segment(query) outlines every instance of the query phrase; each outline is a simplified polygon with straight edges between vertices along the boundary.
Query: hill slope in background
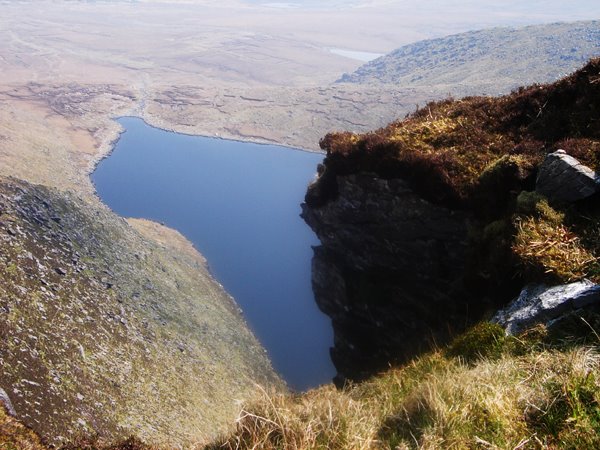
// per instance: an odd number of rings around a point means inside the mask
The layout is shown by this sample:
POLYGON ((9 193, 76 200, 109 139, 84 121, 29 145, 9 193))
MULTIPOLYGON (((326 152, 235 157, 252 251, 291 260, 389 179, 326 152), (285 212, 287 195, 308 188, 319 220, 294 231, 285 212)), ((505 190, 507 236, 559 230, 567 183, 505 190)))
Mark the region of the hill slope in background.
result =
POLYGON ((553 81, 576 69, 592 57, 600 55, 600 20, 528 26, 521 28, 496 28, 459 34, 437 39, 427 40, 404 46, 361 67, 353 73, 344 75, 339 82, 373 85, 387 83, 407 88, 419 88, 458 96, 505 93, 519 86, 553 81))
POLYGON ((151 442, 178 445, 202 441, 228 428, 237 416, 239 400, 252 398, 258 391, 256 385, 281 385, 262 347, 249 330, 233 300, 209 274, 203 259, 181 235, 158 225, 138 220, 129 224, 98 202, 86 202, 74 195, 20 181, 0 178, 0 386, 10 397, 18 418, 38 433, 49 443, 60 443, 77 435, 97 434, 110 440, 134 433, 151 442))

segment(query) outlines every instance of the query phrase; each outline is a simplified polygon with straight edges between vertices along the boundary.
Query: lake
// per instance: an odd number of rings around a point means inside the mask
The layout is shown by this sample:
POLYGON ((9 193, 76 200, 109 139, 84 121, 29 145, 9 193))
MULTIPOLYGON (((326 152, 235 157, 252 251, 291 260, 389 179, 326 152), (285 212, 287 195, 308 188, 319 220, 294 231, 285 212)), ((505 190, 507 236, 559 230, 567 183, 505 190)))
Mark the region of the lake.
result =
POLYGON ((110 156, 102 160, 91 177, 102 200, 118 214, 125 217, 148 218, 174 228, 186 236, 207 259, 211 272, 240 305, 247 321, 268 352, 275 368, 293 389, 303 390, 329 381, 336 374, 328 353, 334 339, 330 322, 316 307, 311 286, 311 246, 319 244, 317 238, 299 216, 307 184, 311 181, 324 155, 282 147, 179 134, 151 127, 139 118, 126 117, 118 120, 125 130, 110 156))

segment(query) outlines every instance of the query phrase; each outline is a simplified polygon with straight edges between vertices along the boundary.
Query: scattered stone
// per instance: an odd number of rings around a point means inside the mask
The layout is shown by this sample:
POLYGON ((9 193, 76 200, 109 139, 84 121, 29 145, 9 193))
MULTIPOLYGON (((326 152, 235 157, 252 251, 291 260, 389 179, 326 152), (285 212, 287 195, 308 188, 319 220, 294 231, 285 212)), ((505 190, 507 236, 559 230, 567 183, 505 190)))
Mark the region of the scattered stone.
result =
POLYGON ((536 182, 536 191, 554 201, 567 202, 572 202, 583 199, 592 195, 600 189, 600 183, 598 174, 588 167, 582 164, 576 159, 569 155, 563 150, 558 150, 547 155, 544 161, 540 166, 538 176, 536 182))
POLYGON ((507 335, 514 335, 538 323, 548 323, 574 311, 588 308, 592 306, 600 307, 600 285, 595 284, 588 280, 550 287, 543 285, 529 285, 522 290, 518 298, 505 308, 497 313, 491 321, 505 327, 507 335))
POLYGON ((66 270, 60 267, 56 267, 58 268, 55 268, 56 273, 63 276, 67 274, 66 270))
POLYGON ((16 417, 16 412, 8 395, 1 387, 0 389, 0 404, 3 405, 9 415, 16 417))

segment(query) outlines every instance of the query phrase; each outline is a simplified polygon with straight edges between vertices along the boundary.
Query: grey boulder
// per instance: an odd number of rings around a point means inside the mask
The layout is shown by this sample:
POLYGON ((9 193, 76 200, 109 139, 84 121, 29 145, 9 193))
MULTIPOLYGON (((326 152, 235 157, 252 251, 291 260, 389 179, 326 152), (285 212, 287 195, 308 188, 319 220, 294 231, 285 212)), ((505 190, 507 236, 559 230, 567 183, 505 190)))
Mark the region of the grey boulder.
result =
POLYGON ((598 176, 592 169, 582 164, 576 159, 569 155, 563 150, 558 150, 548 155, 540 166, 536 183, 536 191, 545 196, 551 200, 563 202, 572 202, 583 199, 592 195, 598 191, 600 187, 599 183, 598 176))
POLYGON ((4 406, 8 414, 14 417, 16 416, 16 412, 8 395, 1 387, 0 390, 0 405, 4 406))
POLYGON ((571 312, 592 307, 600 307, 600 286, 587 280, 550 287, 543 285, 529 285, 522 290, 518 298, 505 308, 496 313, 491 321, 504 327, 508 335, 517 334, 534 325, 540 323, 548 324, 571 312))

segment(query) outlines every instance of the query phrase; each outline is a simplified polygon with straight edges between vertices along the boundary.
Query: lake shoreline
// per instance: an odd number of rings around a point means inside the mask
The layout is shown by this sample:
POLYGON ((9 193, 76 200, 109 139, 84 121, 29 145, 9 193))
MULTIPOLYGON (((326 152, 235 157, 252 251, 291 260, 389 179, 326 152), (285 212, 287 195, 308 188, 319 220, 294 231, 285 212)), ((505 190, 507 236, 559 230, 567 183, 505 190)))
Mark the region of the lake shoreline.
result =
POLYGON ((322 154, 290 147, 181 133, 153 126, 140 117, 126 116, 117 120, 122 129, 111 153, 100 162, 90 178, 100 200, 120 216, 151 220, 181 233, 206 260, 209 273, 235 301, 258 338, 267 350, 274 366, 293 389, 304 390, 330 381, 334 373, 329 354, 332 338, 330 322, 318 309, 312 292, 311 277, 312 246, 319 244, 313 233, 299 216, 306 187, 313 179, 322 154))

